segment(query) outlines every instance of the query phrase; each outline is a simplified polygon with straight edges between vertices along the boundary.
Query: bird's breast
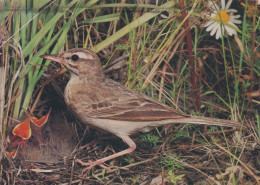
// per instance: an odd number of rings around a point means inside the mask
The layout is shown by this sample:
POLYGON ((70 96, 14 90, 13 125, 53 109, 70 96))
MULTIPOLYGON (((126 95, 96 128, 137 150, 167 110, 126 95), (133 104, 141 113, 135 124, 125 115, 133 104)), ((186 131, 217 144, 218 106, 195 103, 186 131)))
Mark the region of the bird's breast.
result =
POLYGON ((84 84, 81 83, 80 79, 75 78, 71 78, 66 86, 64 93, 64 98, 66 103, 69 107, 73 109, 73 111, 74 111, 81 108, 80 106, 81 102, 85 101, 86 97, 85 96, 87 88, 84 84))
POLYGON ((92 85, 85 83, 81 79, 77 78, 72 78, 68 83, 65 89, 64 94, 64 98, 67 105, 72 112, 78 117, 87 116, 89 111, 91 111, 91 107, 93 103, 98 102, 99 102, 100 97, 98 95, 98 89, 92 85))

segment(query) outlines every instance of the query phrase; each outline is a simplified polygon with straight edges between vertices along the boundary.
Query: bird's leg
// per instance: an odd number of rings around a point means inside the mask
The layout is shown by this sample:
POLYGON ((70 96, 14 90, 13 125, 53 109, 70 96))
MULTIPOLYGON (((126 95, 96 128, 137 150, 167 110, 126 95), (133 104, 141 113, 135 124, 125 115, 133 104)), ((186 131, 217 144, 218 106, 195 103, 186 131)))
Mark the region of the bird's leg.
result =
POLYGON ((117 135, 127 144, 128 144, 129 148, 120 152, 114 154, 104 158, 97 160, 93 162, 84 163, 84 162, 78 159, 75 160, 75 162, 77 162, 81 164, 82 166, 86 166, 88 167, 84 169, 83 172, 87 172, 85 171, 89 170, 97 165, 100 165, 104 163, 105 162, 118 157, 132 152, 136 149, 136 145, 132 139, 128 136, 125 135, 121 136, 117 135))

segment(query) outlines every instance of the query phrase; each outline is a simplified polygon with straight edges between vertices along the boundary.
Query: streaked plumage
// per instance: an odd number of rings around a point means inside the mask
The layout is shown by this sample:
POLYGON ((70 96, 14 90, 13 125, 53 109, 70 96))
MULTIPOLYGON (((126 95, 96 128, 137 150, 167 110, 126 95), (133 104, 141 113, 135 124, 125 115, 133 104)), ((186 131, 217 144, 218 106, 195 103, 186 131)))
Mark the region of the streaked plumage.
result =
POLYGON ((119 137, 130 146, 128 149, 91 163, 84 164, 92 167, 93 166, 102 163, 106 161, 133 151, 137 147, 129 136, 139 131, 148 131, 153 127, 159 126, 172 123, 187 123, 211 125, 216 125, 234 127, 240 127, 239 123, 227 120, 195 116, 191 116, 169 107, 147 96, 125 87, 114 81, 105 77, 101 63, 97 55, 92 51, 85 49, 72 49, 58 55, 46 55, 41 57, 46 59, 61 63, 67 67, 71 74, 71 77, 65 89, 65 101, 75 115, 82 123, 89 124, 95 127, 112 133, 119 137))

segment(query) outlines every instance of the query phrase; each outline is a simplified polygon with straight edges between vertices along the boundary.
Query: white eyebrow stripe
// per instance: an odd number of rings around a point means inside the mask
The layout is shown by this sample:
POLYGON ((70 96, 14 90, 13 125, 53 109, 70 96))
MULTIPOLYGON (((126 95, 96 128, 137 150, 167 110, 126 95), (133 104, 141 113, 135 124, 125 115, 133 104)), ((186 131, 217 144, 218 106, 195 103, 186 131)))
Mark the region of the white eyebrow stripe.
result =
POLYGON ((76 54, 80 57, 78 58, 87 59, 94 59, 93 55, 89 54, 89 55, 85 53, 81 52, 77 52, 76 54))

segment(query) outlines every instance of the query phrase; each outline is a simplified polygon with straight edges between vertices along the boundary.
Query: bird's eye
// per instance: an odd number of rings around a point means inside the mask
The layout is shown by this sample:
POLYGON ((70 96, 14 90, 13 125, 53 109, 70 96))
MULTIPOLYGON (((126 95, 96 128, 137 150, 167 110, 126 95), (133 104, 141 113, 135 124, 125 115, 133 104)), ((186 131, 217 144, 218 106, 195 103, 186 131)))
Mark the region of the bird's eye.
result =
POLYGON ((73 61, 77 61, 79 58, 79 56, 75 54, 71 56, 71 60, 73 61))

